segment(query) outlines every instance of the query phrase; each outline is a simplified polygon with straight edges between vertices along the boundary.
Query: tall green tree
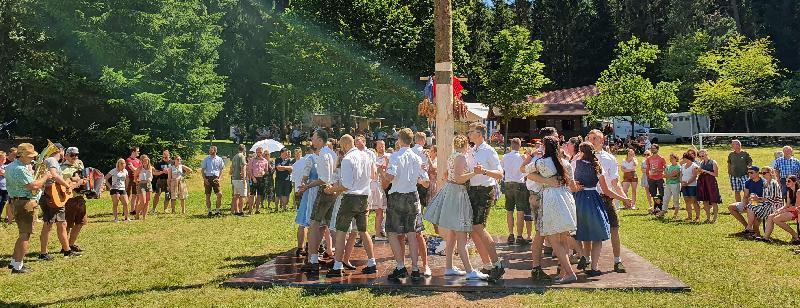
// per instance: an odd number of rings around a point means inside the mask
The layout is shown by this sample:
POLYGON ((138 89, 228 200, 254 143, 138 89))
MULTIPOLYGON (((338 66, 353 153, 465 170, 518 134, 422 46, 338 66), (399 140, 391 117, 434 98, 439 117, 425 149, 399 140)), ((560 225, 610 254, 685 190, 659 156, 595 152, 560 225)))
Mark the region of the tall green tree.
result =
POLYGON ((501 31, 494 41, 495 48, 500 54, 499 67, 491 72, 489 86, 483 101, 490 107, 499 109, 501 121, 505 127, 505 136, 507 144, 508 122, 514 118, 526 118, 535 116, 539 112, 541 105, 527 102, 527 96, 538 96, 543 86, 547 85, 550 81, 543 73, 545 65, 539 61, 542 46, 540 41, 531 41, 529 31, 521 26, 514 26, 508 29, 501 31))
POLYGON ((628 116, 631 124, 631 134, 635 133, 633 127, 635 123, 647 123, 656 127, 664 127, 668 125, 667 113, 674 111, 678 106, 678 99, 676 95, 680 82, 659 82, 655 84, 648 78, 644 76, 648 65, 652 65, 658 57, 659 51, 657 46, 642 41, 634 37, 628 41, 620 42, 616 51, 617 58, 612 61, 607 70, 603 71, 596 84, 600 92, 599 95, 589 98, 586 103, 587 108, 591 111, 591 118, 595 120, 612 117, 628 116))
POLYGON ((740 35, 730 37, 724 47, 704 53, 698 59, 698 63, 708 72, 708 76, 695 87, 695 99, 692 105, 692 112, 708 114, 717 119, 724 112, 732 110, 743 110, 745 113, 742 119, 748 132, 750 131, 749 118, 748 114, 758 109, 785 105, 790 101, 789 97, 776 90, 781 76, 781 71, 776 60, 773 55, 773 50, 768 39, 764 38, 751 41, 740 35))

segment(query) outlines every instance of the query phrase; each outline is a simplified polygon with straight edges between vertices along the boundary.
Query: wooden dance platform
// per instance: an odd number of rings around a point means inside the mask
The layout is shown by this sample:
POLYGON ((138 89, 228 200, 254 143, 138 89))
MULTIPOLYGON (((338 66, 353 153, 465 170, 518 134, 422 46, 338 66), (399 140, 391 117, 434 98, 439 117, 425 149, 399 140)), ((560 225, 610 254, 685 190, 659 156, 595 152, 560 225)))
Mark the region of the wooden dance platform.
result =
MULTIPOLYGON (((327 267, 323 265, 319 275, 310 276, 299 271, 304 258, 294 258, 294 250, 289 251, 247 273, 223 282, 223 286, 241 288, 266 288, 274 286, 285 286, 319 290, 333 289, 340 290, 367 288, 390 292, 420 291, 459 292, 498 292, 503 293, 542 292, 549 289, 622 290, 639 290, 669 292, 677 292, 690 291, 689 286, 658 268, 648 261, 626 248, 622 247, 622 258, 628 273, 613 273, 613 261, 610 242, 604 242, 599 269, 605 274, 589 278, 582 272, 578 272, 578 282, 564 285, 557 285, 547 281, 533 281, 530 276, 531 264, 530 245, 507 245, 504 238, 496 238, 499 255, 507 261, 508 267, 503 279, 495 284, 482 281, 468 281, 461 277, 443 277, 444 257, 436 255, 429 256, 429 263, 433 276, 416 282, 407 277, 399 282, 387 280, 395 265, 388 242, 375 242, 375 250, 379 273, 370 275, 361 274, 361 270, 366 264, 366 256, 363 248, 356 248, 351 261, 358 269, 346 272, 345 277, 329 279, 325 277, 327 267)), ((556 273, 556 260, 546 256, 542 263, 545 271, 552 276, 556 273)), ((479 256, 472 254, 471 259, 473 265, 481 264, 479 256)), ((454 264, 460 268, 461 263, 456 255, 454 264)))

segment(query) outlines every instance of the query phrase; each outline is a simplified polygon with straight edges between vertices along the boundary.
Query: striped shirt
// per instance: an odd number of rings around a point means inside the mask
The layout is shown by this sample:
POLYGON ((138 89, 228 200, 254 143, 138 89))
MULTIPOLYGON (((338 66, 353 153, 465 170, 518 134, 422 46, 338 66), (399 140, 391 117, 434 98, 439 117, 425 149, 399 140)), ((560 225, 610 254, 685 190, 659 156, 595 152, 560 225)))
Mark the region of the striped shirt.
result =
POLYGON ((764 188, 763 197, 767 200, 764 202, 777 207, 782 205, 783 201, 782 196, 782 190, 780 185, 777 180, 774 179, 766 184, 764 188))

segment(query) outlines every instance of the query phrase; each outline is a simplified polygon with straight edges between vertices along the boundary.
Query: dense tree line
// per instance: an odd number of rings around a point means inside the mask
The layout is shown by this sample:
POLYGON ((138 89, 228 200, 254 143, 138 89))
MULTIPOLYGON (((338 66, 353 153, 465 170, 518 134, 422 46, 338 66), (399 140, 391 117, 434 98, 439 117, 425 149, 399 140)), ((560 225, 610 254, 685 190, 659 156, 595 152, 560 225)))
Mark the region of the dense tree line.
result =
MULTIPOLYGON (((228 125, 239 124, 251 129, 306 119, 312 112, 328 113, 347 119, 350 115, 387 117, 387 124, 407 125, 413 120, 422 85, 417 77, 433 74, 433 0, 237 0, 170 0, 104 1, 0 0, 0 119, 19 119, 18 134, 39 139, 56 138, 67 143, 83 145, 95 159, 111 159, 135 143, 152 152, 167 147, 188 153, 203 138, 227 136, 228 125)), ((595 84, 613 85, 614 79, 630 76, 610 68, 631 65, 619 62, 633 55, 620 48, 641 41, 651 55, 635 69, 639 94, 658 89, 672 110, 712 113, 718 131, 764 130, 794 131, 800 122, 800 47, 800 1, 675 0, 454 0, 454 57, 456 74, 468 77, 465 100, 486 102, 508 83, 499 82, 496 72, 506 69, 501 46, 497 45, 502 32, 516 27, 526 32, 542 66, 537 69, 548 81, 530 89, 547 90, 595 84), (754 71, 754 62, 768 69, 754 71)), ((603 97, 597 102, 616 102, 621 97, 603 97)), ((619 113, 610 108, 597 108, 598 112, 619 113)))

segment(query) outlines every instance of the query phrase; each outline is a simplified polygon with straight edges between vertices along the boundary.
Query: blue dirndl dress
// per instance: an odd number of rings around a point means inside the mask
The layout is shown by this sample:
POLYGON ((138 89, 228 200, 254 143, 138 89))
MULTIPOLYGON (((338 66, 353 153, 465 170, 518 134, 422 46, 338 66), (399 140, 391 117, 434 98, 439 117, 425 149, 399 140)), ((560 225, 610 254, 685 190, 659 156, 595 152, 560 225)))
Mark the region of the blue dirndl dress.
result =
MULTIPOLYGON (((311 215, 319 189, 319 185, 308 189, 304 192, 298 209, 296 214, 295 223, 304 227, 309 227, 310 223, 311 215)), ((310 181, 318 180, 318 175, 316 169, 316 165, 313 156, 306 157, 308 163, 312 164, 311 170, 308 179, 310 181)))
POLYGON ((579 241, 604 241, 610 239, 610 227, 607 214, 605 210, 605 205, 597 189, 597 185, 599 181, 598 174, 590 162, 583 160, 577 160, 574 175, 574 179, 583 185, 585 189, 575 193, 574 197, 576 204, 577 228, 575 239, 579 241))

